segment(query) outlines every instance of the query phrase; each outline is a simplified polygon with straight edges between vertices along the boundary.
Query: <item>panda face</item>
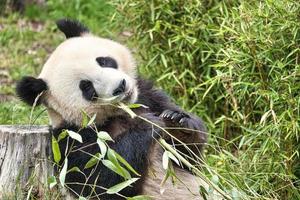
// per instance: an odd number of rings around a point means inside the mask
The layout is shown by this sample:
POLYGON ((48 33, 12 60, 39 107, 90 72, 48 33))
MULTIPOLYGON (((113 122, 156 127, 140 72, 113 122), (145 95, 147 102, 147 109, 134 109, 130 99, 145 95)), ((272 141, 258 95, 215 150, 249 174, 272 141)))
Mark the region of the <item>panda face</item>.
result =
POLYGON ((47 91, 43 98, 47 107, 61 116, 64 120, 71 121, 80 119, 81 111, 83 110, 89 113, 96 113, 100 115, 103 112, 111 112, 112 108, 111 104, 118 102, 132 103, 136 101, 138 93, 136 82, 135 62, 129 50, 120 44, 111 40, 97 37, 92 35, 85 35, 85 36, 70 38, 59 45, 46 62, 39 76, 39 78, 45 81, 48 87, 47 91))

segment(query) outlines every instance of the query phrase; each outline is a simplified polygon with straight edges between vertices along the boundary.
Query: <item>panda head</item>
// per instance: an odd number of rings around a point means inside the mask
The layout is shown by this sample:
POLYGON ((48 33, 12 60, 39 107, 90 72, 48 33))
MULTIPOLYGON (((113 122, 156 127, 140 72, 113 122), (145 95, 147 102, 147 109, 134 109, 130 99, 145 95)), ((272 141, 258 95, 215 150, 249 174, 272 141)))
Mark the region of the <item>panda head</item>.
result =
POLYGON ((30 105, 43 103, 46 106, 53 126, 57 125, 64 121, 69 123, 80 124, 83 110, 89 114, 97 114, 97 119, 99 123, 103 122, 106 118, 117 114, 117 112, 111 104, 118 102, 132 103, 136 101, 138 93, 136 81, 136 67, 135 62, 129 50, 124 46, 111 40, 92 35, 86 27, 76 21, 64 19, 57 22, 57 26, 65 35, 67 39, 56 48, 44 65, 40 74, 37 78, 31 77, 24 77, 17 85, 17 95, 24 101, 30 105))

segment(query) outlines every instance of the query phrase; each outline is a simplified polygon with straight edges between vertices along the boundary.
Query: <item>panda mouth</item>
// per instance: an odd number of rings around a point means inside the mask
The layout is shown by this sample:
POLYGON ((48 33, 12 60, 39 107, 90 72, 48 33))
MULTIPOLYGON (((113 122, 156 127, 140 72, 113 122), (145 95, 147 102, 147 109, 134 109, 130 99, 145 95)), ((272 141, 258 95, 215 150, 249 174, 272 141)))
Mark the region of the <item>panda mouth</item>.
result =
POLYGON ((109 98, 101 98, 97 93, 94 87, 92 82, 88 80, 81 80, 79 86, 82 92, 83 98, 89 101, 95 101, 100 100, 104 102, 130 102, 130 101, 132 98, 133 92, 135 90, 131 89, 127 89, 123 94, 109 98))

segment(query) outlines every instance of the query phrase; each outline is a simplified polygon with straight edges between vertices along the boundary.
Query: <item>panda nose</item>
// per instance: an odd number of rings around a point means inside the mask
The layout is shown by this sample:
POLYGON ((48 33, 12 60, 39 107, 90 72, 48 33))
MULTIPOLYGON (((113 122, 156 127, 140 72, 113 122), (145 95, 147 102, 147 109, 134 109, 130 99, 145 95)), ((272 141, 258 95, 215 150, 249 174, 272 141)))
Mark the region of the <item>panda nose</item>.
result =
POLYGON ((113 96, 116 96, 124 92, 125 92, 126 82, 126 80, 125 79, 121 80, 121 81, 118 86, 113 92, 113 96))

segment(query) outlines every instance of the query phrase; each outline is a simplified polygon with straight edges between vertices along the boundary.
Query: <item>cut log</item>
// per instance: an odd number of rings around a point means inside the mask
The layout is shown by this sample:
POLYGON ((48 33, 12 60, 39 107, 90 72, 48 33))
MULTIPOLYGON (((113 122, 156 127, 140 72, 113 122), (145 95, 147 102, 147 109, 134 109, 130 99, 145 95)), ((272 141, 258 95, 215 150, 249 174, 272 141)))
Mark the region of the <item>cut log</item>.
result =
POLYGON ((13 194, 17 187, 26 187, 28 180, 34 177, 38 180, 35 184, 39 187, 43 187, 47 180, 47 178, 53 174, 52 165, 49 157, 51 152, 50 142, 50 135, 48 126, 16 126, 0 125, 0 200, 2 195, 13 194))

